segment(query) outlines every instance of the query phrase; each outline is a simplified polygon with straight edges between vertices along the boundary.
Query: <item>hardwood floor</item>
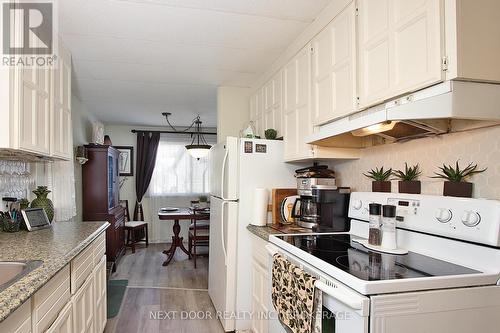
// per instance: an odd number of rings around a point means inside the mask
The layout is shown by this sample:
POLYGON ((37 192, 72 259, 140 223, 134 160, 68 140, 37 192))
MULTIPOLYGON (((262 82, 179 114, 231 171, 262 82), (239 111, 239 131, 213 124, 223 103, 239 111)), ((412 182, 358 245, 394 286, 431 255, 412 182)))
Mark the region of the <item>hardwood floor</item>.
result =
POLYGON ((110 279, 129 279, 129 284, 119 314, 115 318, 109 319, 105 333, 137 333, 141 332, 161 333, 166 332, 199 333, 216 333, 223 332, 222 326, 216 317, 215 309, 208 295, 208 257, 198 258, 197 269, 195 269, 192 260, 177 262, 173 261, 166 267, 161 266, 166 257, 161 252, 168 246, 165 244, 151 244, 147 249, 139 244, 135 254, 128 252, 120 261, 116 272, 112 275, 110 279))

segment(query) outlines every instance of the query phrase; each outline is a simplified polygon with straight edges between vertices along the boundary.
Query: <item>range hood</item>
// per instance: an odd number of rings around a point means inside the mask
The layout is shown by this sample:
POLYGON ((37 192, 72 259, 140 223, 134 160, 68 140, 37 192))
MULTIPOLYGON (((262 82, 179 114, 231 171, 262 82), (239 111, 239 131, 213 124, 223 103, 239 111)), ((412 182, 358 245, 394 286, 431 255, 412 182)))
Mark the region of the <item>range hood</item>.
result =
POLYGON ((500 123, 500 84, 495 84, 459 81, 446 81, 429 88, 401 97, 378 106, 367 109, 323 125, 316 129, 315 133, 306 138, 307 143, 323 146, 336 147, 364 147, 379 144, 405 141, 413 139, 490 126, 500 123))

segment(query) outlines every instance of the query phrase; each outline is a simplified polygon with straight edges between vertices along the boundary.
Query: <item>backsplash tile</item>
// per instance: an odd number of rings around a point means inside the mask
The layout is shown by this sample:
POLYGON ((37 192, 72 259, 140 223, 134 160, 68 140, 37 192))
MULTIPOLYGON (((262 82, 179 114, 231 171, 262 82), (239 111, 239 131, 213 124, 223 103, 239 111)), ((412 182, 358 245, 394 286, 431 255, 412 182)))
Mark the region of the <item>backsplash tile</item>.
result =
MULTIPOLYGON (((443 180, 430 178, 442 163, 453 164, 458 158, 462 167, 471 162, 478 163, 479 168, 488 168, 484 173, 473 176, 470 181, 475 184, 473 196, 477 198, 500 199, 500 126, 459 133, 449 134, 436 137, 421 139, 403 143, 399 143, 374 147, 363 150, 362 156, 359 160, 330 163, 337 175, 338 184, 342 186, 349 186, 356 191, 371 191, 371 181, 361 174, 375 167, 383 166, 386 168, 401 169, 406 161, 410 165, 419 163, 423 172, 421 177, 422 185, 422 194, 442 195, 443 180)), ((392 191, 397 193, 397 181, 393 181, 392 191)))

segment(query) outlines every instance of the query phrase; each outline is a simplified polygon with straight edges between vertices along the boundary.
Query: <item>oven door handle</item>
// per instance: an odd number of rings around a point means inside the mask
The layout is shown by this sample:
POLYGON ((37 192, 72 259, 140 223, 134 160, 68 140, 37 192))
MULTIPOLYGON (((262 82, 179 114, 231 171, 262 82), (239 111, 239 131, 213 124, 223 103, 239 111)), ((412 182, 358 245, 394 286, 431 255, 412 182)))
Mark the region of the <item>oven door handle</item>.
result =
POLYGON ((347 295, 336 288, 332 287, 328 285, 322 281, 316 280, 314 284, 316 288, 325 293, 354 310, 363 310, 363 301, 357 301, 353 300, 347 295))

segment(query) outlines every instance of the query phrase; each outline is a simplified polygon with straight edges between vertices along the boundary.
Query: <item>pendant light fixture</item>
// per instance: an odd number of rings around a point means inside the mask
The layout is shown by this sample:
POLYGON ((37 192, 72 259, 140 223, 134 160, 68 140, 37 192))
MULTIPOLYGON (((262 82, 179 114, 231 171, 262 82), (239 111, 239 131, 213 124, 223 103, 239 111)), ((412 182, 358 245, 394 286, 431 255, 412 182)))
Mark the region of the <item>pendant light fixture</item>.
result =
POLYGON ((194 158, 198 159, 203 158, 207 156, 211 147, 207 142, 204 137, 201 126, 202 122, 199 115, 193 119, 192 125, 181 131, 175 128, 170 122, 168 118, 171 114, 167 112, 161 113, 166 119, 169 126, 176 132, 183 133, 183 132, 191 134, 192 138, 191 144, 185 146, 189 154, 194 158), (188 131, 194 127, 194 132, 188 132, 188 131))

